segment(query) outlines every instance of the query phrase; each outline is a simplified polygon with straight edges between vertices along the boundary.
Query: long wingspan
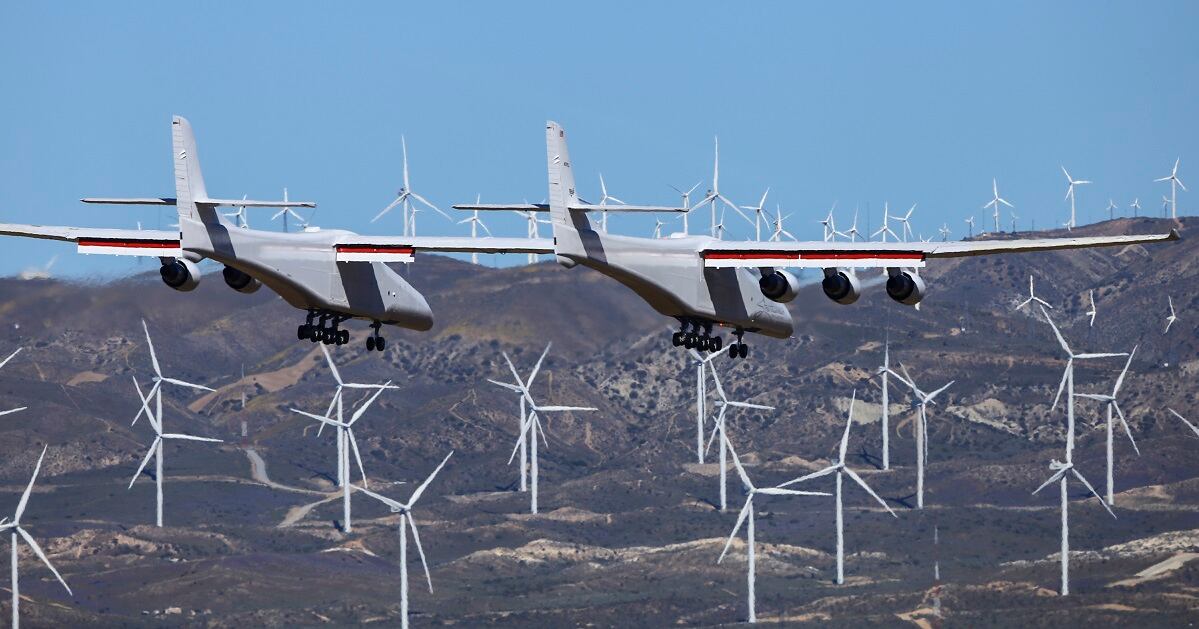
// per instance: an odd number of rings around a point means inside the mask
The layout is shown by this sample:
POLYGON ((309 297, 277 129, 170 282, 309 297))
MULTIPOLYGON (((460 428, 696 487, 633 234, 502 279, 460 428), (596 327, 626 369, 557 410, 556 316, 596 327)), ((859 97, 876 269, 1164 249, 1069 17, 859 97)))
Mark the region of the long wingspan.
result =
POLYGON ((1032 239, 931 242, 761 242, 713 241, 704 245, 700 252, 706 267, 772 267, 821 268, 839 266, 866 267, 924 267, 927 259, 960 257, 1007 253, 1019 253, 1152 243, 1179 240, 1177 229, 1168 234, 1032 239))
POLYGON ((79 254, 101 254, 134 256, 177 257, 181 255, 179 233, 166 231, 95 228, 60 226, 46 226, 11 224, 0 224, 0 235, 16 236, 72 242, 77 243, 79 254))

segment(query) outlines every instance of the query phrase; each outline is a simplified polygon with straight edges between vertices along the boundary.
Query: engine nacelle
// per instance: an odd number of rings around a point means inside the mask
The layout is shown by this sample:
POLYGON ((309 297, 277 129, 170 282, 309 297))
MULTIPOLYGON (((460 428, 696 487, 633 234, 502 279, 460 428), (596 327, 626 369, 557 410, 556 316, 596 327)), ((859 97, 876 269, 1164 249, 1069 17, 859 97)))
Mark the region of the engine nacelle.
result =
POLYGON ((248 274, 229 266, 225 266, 222 272, 225 283, 231 288, 239 292, 247 294, 256 292, 261 286, 261 282, 248 274))
POLYGON ((759 286, 763 295, 774 302, 785 303, 790 302, 797 296, 799 289, 799 280, 792 274, 786 271, 776 271, 762 277, 759 282, 759 286))
POLYGON ((828 298, 838 303, 847 305, 855 302, 861 297, 861 286, 856 274, 846 272, 835 269, 826 269, 822 285, 823 291, 828 298))
POLYGON ((194 290, 202 280, 202 275, 196 263, 190 260, 180 258, 162 265, 160 269, 160 274, 164 283, 175 290, 184 292, 194 290))
POLYGON ((895 301, 908 305, 916 305, 926 296, 926 285, 918 274, 901 271, 890 276, 886 283, 886 289, 889 296, 895 301))

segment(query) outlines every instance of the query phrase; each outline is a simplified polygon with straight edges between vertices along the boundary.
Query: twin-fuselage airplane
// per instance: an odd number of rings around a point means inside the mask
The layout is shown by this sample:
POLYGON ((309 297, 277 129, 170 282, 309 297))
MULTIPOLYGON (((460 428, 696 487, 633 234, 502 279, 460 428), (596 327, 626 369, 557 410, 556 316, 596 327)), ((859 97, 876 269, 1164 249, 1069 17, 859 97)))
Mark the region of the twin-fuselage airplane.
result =
POLYGON ((681 328, 672 337, 673 345, 715 352, 723 348, 723 337, 713 335, 714 327, 730 328, 737 341, 728 346, 728 356, 744 358, 749 350, 743 339, 745 331, 783 339, 791 335, 795 326, 786 304, 797 296, 800 281, 786 268, 816 268, 824 270, 823 291, 834 301, 847 305, 859 299, 861 287, 854 268, 886 268, 888 295, 902 304, 917 305, 927 292, 919 273, 929 259, 1149 243, 1179 239, 1176 231, 1162 235, 923 243, 891 242, 747 242, 686 235, 667 238, 640 238, 607 234, 592 228, 587 213, 608 211, 685 212, 687 208, 621 205, 594 206, 579 199, 564 130, 552 121, 545 127, 550 203, 542 205, 457 205, 457 209, 550 212, 554 239, 379 236, 365 236, 346 231, 309 228, 299 233, 266 232, 233 225, 216 209, 220 207, 315 207, 313 203, 214 199, 207 196, 194 136, 188 121, 178 116, 171 121, 176 198, 84 199, 87 203, 175 205, 179 218, 179 232, 0 224, 0 234, 76 242, 80 253, 159 257, 162 281, 175 290, 192 291, 202 279, 198 262, 208 259, 223 265, 223 280, 233 289, 248 294, 265 285, 308 316, 297 329, 297 338, 330 344, 345 344, 350 333, 339 326, 353 317, 370 321, 373 332, 366 341, 369 350, 384 350, 385 342, 379 331, 383 323, 421 331, 431 329, 434 316, 424 297, 386 264, 413 261, 417 252, 499 253, 548 253, 568 268, 579 265, 594 269, 628 286, 660 313, 678 320, 681 328))

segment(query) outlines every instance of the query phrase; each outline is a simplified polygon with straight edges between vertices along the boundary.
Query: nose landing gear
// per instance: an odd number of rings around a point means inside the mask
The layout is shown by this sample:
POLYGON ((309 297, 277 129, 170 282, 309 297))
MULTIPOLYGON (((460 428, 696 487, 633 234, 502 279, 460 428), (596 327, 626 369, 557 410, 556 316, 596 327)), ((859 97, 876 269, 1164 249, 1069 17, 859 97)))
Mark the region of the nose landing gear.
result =
POLYGON ((367 351, 384 351, 386 344, 386 340, 381 336, 379 332, 382 325, 380 321, 374 321, 371 325, 373 332, 371 336, 366 339, 367 351))
POLYGON ((744 330, 738 327, 734 333, 737 339, 736 342, 728 346, 728 352, 729 358, 734 360, 738 358, 745 359, 748 355, 748 347, 743 341, 744 330))

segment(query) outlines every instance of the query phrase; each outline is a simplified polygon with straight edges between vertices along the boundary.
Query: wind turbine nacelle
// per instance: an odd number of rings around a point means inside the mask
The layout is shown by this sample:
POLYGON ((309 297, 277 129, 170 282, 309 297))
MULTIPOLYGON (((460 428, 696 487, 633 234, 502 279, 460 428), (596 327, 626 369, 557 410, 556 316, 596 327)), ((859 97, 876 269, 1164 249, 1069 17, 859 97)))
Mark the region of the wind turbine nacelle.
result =
POLYGON ((886 289, 889 297, 900 303, 908 305, 916 305, 926 296, 927 290, 926 285, 921 277, 917 274, 900 271, 891 275, 886 282, 886 289))
POLYGON ((229 266, 225 266, 222 273, 225 283, 231 288, 241 293, 250 294, 256 292, 261 286, 261 282, 248 274, 229 266))
POLYGON ((763 295, 774 302, 785 303, 792 301, 797 295, 800 287, 798 278, 786 271, 777 270, 762 277, 759 282, 759 286, 763 295))
POLYGON ((170 287, 178 291, 185 292, 194 290, 199 284, 202 278, 202 274, 197 264, 189 259, 178 258, 161 266, 160 273, 163 282, 170 287))
POLYGON ((855 302, 861 297, 861 286, 856 274, 850 273, 836 269, 826 269, 822 285, 823 291, 828 298, 840 304, 847 305, 855 302))

